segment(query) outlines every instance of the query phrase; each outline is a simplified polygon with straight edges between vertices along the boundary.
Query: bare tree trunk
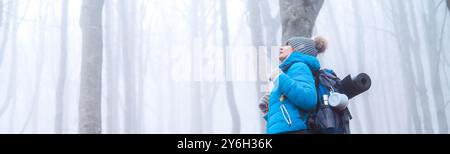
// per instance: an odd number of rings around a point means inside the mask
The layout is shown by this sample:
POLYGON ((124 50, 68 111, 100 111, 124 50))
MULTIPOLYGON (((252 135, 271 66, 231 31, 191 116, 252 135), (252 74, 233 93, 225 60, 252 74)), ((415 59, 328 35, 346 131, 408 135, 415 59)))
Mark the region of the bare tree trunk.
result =
POLYGON ((39 106, 40 94, 40 86, 43 68, 45 53, 46 55, 45 48, 46 50, 45 44, 46 38, 45 34, 47 29, 47 11, 49 6, 50 5, 46 4, 39 3, 39 13, 41 14, 38 21, 38 31, 39 36, 38 47, 37 49, 41 52, 36 52, 36 62, 35 66, 36 74, 35 73, 36 78, 33 89, 33 94, 30 100, 31 100, 31 104, 30 109, 28 116, 29 116, 21 130, 21 132, 25 132, 25 131, 31 121, 32 123, 32 129, 33 133, 35 131, 38 124, 38 115, 39 110, 35 107, 39 106))
POLYGON ((447 3, 447 7, 449 10, 450 12, 450 0, 447 0, 446 3, 447 3))
POLYGON ((283 32, 282 37, 282 41, 283 43, 292 37, 311 37, 313 29, 315 25, 315 22, 325 0, 279 0, 283 32))
MULTIPOLYGON (((0 42, 0 70, 3 63, 4 55, 4 54, 7 42, 8 42, 8 38, 10 25, 9 21, 11 20, 11 16, 6 16, 4 21, 3 18, 4 20, 3 13, 4 12, 6 12, 6 9, 4 9, 4 4, 3 0, 1 0, 0 3, 0 30, 3 30, 2 42, 0 42)), ((10 6, 9 8, 11 8, 10 6)))
POLYGON ((228 105, 230 110, 232 121, 232 133, 235 134, 240 133, 240 117, 238 109, 236 103, 234 92, 234 85, 232 79, 229 79, 232 81, 227 81, 230 80, 226 77, 232 77, 231 73, 231 69, 228 68, 232 66, 228 64, 230 59, 228 51, 227 53, 227 48, 229 45, 229 36, 228 21, 227 4, 225 0, 221 0, 220 3, 221 21, 222 37, 223 45, 222 43, 223 48, 224 64, 224 72, 226 83, 226 89, 228 105))
MULTIPOLYGON (((335 16, 335 11, 333 7, 328 7, 329 14, 328 16, 330 17, 329 20, 330 21, 333 28, 334 28, 333 32, 334 32, 337 39, 332 41, 337 41, 337 47, 339 54, 340 58, 339 62, 342 62, 341 66, 343 67, 342 71, 346 73, 350 72, 349 70, 348 57, 345 52, 347 50, 344 46, 344 41, 342 40, 347 40, 345 36, 343 37, 342 38, 341 31, 340 29, 339 31, 338 23, 335 16)), ((363 104, 359 103, 355 103, 351 105, 353 106, 349 108, 354 115, 359 115, 359 111, 357 107, 358 106, 363 104)), ((357 130, 362 130, 362 123, 360 118, 356 118, 352 119, 357 130)), ((328 5, 330 5, 331 1, 329 1, 328 5)), ((332 1, 335 2, 337 1, 332 1)))
MULTIPOLYGON (((410 31, 409 27, 401 26, 409 22, 406 18, 405 6, 404 6, 403 2, 399 1, 391 1, 392 5, 396 9, 393 9, 394 28, 397 37, 396 37, 399 53, 403 63, 401 64, 402 68, 402 72, 404 77, 404 87, 406 91, 411 91, 415 92, 416 90, 415 82, 416 80, 412 66, 413 65, 411 57, 411 53, 408 46, 411 40, 410 31)), ((414 93, 409 93, 409 95, 405 96, 408 103, 408 108, 409 106, 408 112, 412 119, 414 126, 415 133, 422 133, 422 130, 420 118, 418 112, 417 104, 414 93)))
MULTIPOLYGON (((385 117, 383 119, 379 118, 384 122, 383 126, 384 124, 385 131, 382 133, 394 133, 392 132, 394 129, 392 123, 393 117, 391 112, 393 107, 387 105, 383 105, 380 109, 385 111, 385 114, 381 117, 385 117)), ((381 93, 385 92, 385 93, 389 91, 387 87, 391 88, 390 87, 391 84, 392 86, 392 80, 387 79, 391 72, 387 71, 386 70, 385 68, 381 67, 377 67, 375 70, 374 74, 379 74, 381 75, 379 79, 379 80, 384 81, 386 81, 380 87, 378 92, 381 93)), ((374 56, 375 57, 376 57, 377 66, 378 65, 382 63, 384 64, 389 63, 385 60, 389 59, 388 55, 384 52, 376 52, 374 56)), ((383 18, 380 23, 376 18, 377 14, 371 13, 372 17, 366 16, 369 18, 374 18, 374 26, 379 28, 380 24, 378 23, 384 24, 385 22, 383 18)), ((377 102, 388 102, 389 98, 389 94, 384 94, 384 95, 380 97, 377 99, 372 99, 372 101, 377 102)), ((385 43, 382 40, 380 44, 380 39, 381 38, 382 38, 383 33, 379 33, 375 34, 375 45, 378 46, 385 43)), ((375 5, 380 5, 384 8, 389 8, 391 7, 386 7, 385 3, 381 3, 377 1, 373 1, 370 5, 372 10, 376 10, 375 5)), ((378 49, 383 51, 383 48, 378 49)), ((387 13, 385 13, 381 15, 385 15, 387 13)), ((394 101, 396 100, 392 100, 390 101, 394 101)), ((359 103, 354 103, 357 104, 359 103)))
POLYGON ((3 0, 0 0, 0 29, 2 27, 3 23, 3 0))
POLYGON ((134 61, 135 55, 135 32, 134 26, 136 22, 135 17, 135 1, 119 1, 119 19, 121 23, 122 45, 122 49, 124 69, 123 70, 124 81, 125 109, 125 133, 138 133, 137 125, 137 110, 135 82, 136 74, 136 69, 134 61))
MULTIPOLYGON (((384 123, 383 124, 385 128, 385 132, 383 133, 391 133, 392 128, 391 125, 391 121, 392 117, 390 113, 390 107, 387 105, 383 105, 382 109, 381 107, 380 109, 384 110, 386 114, 382 116, 385 118, 383 119, 382 119, 384 123)), ((377 67, 375 70, 377 71, 373 73, 380 74, 381 74, 380 79, 382 81, 386 81, 386 85, 390 85, 389 82, 390 81, 386 79, 386 74, 388 74, 385 69, 381 67, 377 67), (381 73, 381 72, 385 72, 386 73, 381 73)), ((385 53, 381 52, 376 52, 374 57, 376 57, 376 61, 380 63, 381 63, 387 59, 385 53)), ((385 93, 384 95, 378 98, 378 100, 372 100, 375 102, 388 102, 388 97, 385 93)), ((376 46, 379 46, 380 44, 380 39, 379 34, 375 34, 375 42, 376 46)), ((386 86, 385 85, 381 85, 380 92, 379 90, 380 93, 385 92, 387 92, 386 86)), ((374 21, 374 26, 376 27, 379 25, 378 22, 375 18, 374 21)), ((371 6, 372 10, 374 9, 374 5, 372 4, 371 6)), ((374 18, 375 16, 375 14, 374 13, 373 16, 374 18)), ((372 3, 377 3, 378 2, 374 2, 372 3)))
MULTIPOLYGON (((199 37, 199 31, 204 28, 201 28, 200 20, 202 20, 200 17, 200 11, 201 1, 197 2, 192 2, 190 12, 190 29, 191 37, 190 42, 192 54, 191 57, 191 70, 192 68, 191 77, 191 99, 192 103, 191 108, 192 118, 191 120, 192 124, 191 133, 202 133, 204 124, 203 123, 202 103, 201 94, 201 81, 196 81, 202 78, 200 72, 202 66, 201 61, 196 59, 202 59, 201 52, 203 51, 199 51, 198 52, 199 48, 195 48, 195 42, 199 37)), ((210 114, 205 116, 211 116, 210 114)), ((211 102, 205 102, 208 103, 213 103, 211 102)))
POLYGON ((55 98, 55 104, 56 102, 55 111, 55 133, 59 134, 63 133, 62 126, 63 128, 63 116, 64 102, 63 98, 64 94, 64 88, 66 71, 67 51, 67 32, 68 4, 68 0, 62 0, 61 21, 61 46, 59 71, 59 75, 58 80, 55 98))
POLYGON ((107 90, 106 88, 107 96, 106 100, 107 110, 106 117, 107 123, 107 133, 112 133, 114 134, 119 133, 119 123, 118 125, 119 114, 118 101, 119 97, 118 87, 119 77, 118 75, 120 71, 119 62, 120 62, 118 50, 116 50, 120 47, 113 42, 117 40, 117 35, 114 30, 114 25, 112 19, 115 16, 112 5, 113 1, 111 0, 106 0, 105 3, 105 32, 104 37, 105 35, 105 59, 106 76, 107 90))
POLYGON ((415 67, 417 77, 416 88, 419 99, 422 109, 423 117, 424 133, 429 134, 434 133, 433 128, 430 109, 429 108, 430 101, 427 92, 428 91, 425 84, 426 83, 424 74, 424 70, 422 60, 420 55, 421 51, 421 43, 419 33, 417 26, 416 16, 415 13, 414 8, 414 3, 410 2, 412 3, 408 3, 411 16, 411 22, 412 29, 413 39, 411 39, 409 47, 416 63, 416 67, 415 67))
MULTIPOLYGON (((263 83, 260 76, 262 76, 261 71, 261 70, 265 67, 261 68, 261 56, 265 56, 266 55, 261 55, 260 47, 264 46, 263 35, 263 28, 261 12, 260 3, 263 1, 255 0, 248 0, 247 3, 247 8, 249 12, 248 19, 249 26, 251 33, 251 37, 252 43, 255 49, 256 54, 256 86, 255 86, 257 94, 257 99, 261 98, 263 94, 261 90, 261 86, 263 83)), ((260 121, 261 127, 261 131, 262 133, 266 132, 266 123, 265 121, 261 116, 260 121)))
POLYGON ((101 123, 101 105, 102 61, 103 42, 102 21, 102 12, 104 1, 102 0, 83 0, 80 21, 80 25, 82 32, 82 55, 81 78, 79 108, 79 133, 90 134, 99 134, 102 132, 101 123))
MULTIPOLYGON (((175 105, 174 100, 173 94, 172 92, 176 91, 175 89, 176 87, 172 78, 172 73, 173 63, 168 62, 165 66, 165 67, 169 69, 164 69, 163 73, 162 73, 165 78, 166 83, 162 84, 167 87, 166 96, 168 104, 166 105, 164 109, 164 113, 168 114, 167 117, 168 118, 167 123, 167 127, 169 128, 165 129, 169 132, 174 132, 176 128, 176 127, 177 122, 175 121, 180 119, 176 117, 180 115, 181 114, 171 114, 171 111, 175 110, 176 112, 178 107, 180 106, 175 105)), ((164 51, 168 51, 166 55, 164 56, 164 60, 162 61, 170 61, 170 58, 173 56, 174 46, 168 42, 166 42, 165 46, 164 51)), ((170 26, 170 22, 164 22, 168 24, 166 25, 167 29, 165 30, 167 33, 166 40, 174 40, 173 36, 175 36, 175 34, 169 30, 173 28, 170 26)))
MULTIPOLYGON (((357 63, 358 63, 359 72, 364 72, 365 70, 365 52, 366 52, 364 40, 365 36, 363 31, 362 26, 358 26, 355 30, 355 41, 356 51, 358 55, 357 57, 358 57, 357 63)), ((371 102, 367 94, 361 96, 364 104, 362 106, 364 107, 364 111, 367 122, 368 133, 375 133, 374 122, 375 122, 371 111, 370 102, 371 102)), ((352 4, 354 11, 354 17, 356 24, 360 25, 362 25, 363 22, 361 17, 359 13, 360 13, 359 8, 358 1, 353 1, 352 4)))
MULTIPOLYGON (((9 124, 9 131, 10 133, 14 133, 14 116, 17 93, 17 73, 18 75, 17 66, 18 57, 17 52, 17 31, 19 26, 16 18, 12 18, 14 19, 10 19, 12 28, 11 41, 11 62, 12 60, 11 67, 11 73, 10 73, 7 93, 5 98, 6 98, 5 104, 11 104, 11 112, 9 124)), ((11 5, 10 9, 13 15, 18 13, 18 1, 14 1, 11 5)), ((1 115, 3 113, 0 113, 0 117, 1 115)))
POLYGON ((137 115, 138 119, 137 124, 138 124, 137 129, 142 133, 145 129, 144 125, 145 123, 144 114, 145 110, 144 105, 144 83, 146 75, 146 68, 145 55, 144 42, 145 38, 144 35, 146 35, 144 28, 144 20, 146 16, 145 14, 147 9, 148 9, 147 4, 148 1, 143 1, 140 5, 139 11, 140 12, 135 15, 140 15, 139 22, 137 22, 139 31, 138 38, 139 38, 138 45, 139 49, 137 50, 139 51, 137 57, 137 72, 138 76, 137 93, 137 115))
POLYGON ((271 47, 274 46, 278 46, 277 42, 277 38, 276 35, 278 35, 278 31, 281 27, 280 17, 280 13, 273 17, 271 14, 271 10, 269 4, 269 0, 263 0, 259 2, 260 4, 260 11, 262 19, 263 24, 265 25, 264 29, 265 29, 266 40, 265 41, 267 48, 267 58, 271 59, 271 47))
MULTIPOLYGON (((2 65, 4 54, 4 53, 6 50, 6 46, 8 42, 8 38, 10 33, 9 27, 10 27, 11 16, 6 16, 5 21, 4 27, 0 30, 3 30, 2 42, 0 42, 0 70, 2 65)), ((6 97, 5 96, 6 100, 0 107, 0 117, 6 112, 9 107, 11 103, 8 101, 8 97, 6 97)), ((8 75, 10 75, 10 81, 8 83, 8 87, 12 86, 11 83, 12 85, 11 79, 13 79, 11 76, 13 74, 12 72, 8 75)), ((8 9, 4 9, 11 12, 11 5, 9 5, 8 9)), ((6 96, 11 95, 8 93, 11 93, 10 89, 8 89, 6 96)), ((14 58, 11 58, 11 59, 14 64, 14 58)), ((13 55, 17 54, 15 53, 11 54, 13 55)), ((3 7, 2 8, 3 10, 3 7)))
POLYGON ((436 19, 437 15, 437 11, 435 8, 435 1, 426 1, 427 4, 425 4, 428 10, 428 14, 423 14, 423 17, 426 29, 426 33, 425 36, 427 41, 429 66, 431 74, 431 84, 433 91, 433 95, 435 102, 435 108, 437 111, 438 127, 439 125, 438 133, 445 134, 449 132, 448 127, 447 118, 445 108, 444 95, 441 84, 440 67, 441 58, 441 54, 442 50, 439 50, 438 47, 440 35, 436 27, 437 23, 436 19))
MULTIPOLYGON (((340 32, 339 28, 337 25, 339 24, 336 19, 335 14, 334 8, 332 7, 328 7, 329 13, 329 19, 331 22, 333 26, 331 26, 335 29, 333 30, 335 34, 338 39, 332 41, 336 41, 338 43, 336 44, 339 50, 340 60, 338 60, 342 62, 342 64, 344 72, 349 72, 349 70, 348 65, 349 67, 348 60, 347 56, 348 57, 345 52, 346 51, 343 40, 348 40, 344 38, 346 37, 344 36, 343 38, 340 32)), ((336 2, 335 0, 334 2, 336 2)), ((339 3, 338 1, 337 3, 339 3)))
MULTIPOLYGON (((203 107, 202 111, 201 111, 203 115, 201 119, 203 128, 202 133, 214 133, 213 126, 214 110, 214 106, 218 102, 214 101, 217 95, 217 92, 219 88, 219 83, 215 81, 214 82, 206 81, 207 82, 202 81, 200 84, 201 86, 200 88, 201 92, 200 94, 204 97, 199 101, 203 101, 203 107)), ((207 41, 208 37, 211 32, 213 28, 209 27, 217 27, 219 16, 219 12, 213 12, 210 14, 205 14, 208 12, 205 6, 205 2, 210 2, 203 0, 197 3, 200 4, 197 6, 198 10, 198 19, 196 19, 198 22, 197 27, 198 31, 198 35, 200 44, 199 47, 201 50, 201 54, 203 54, 207 45, 201 42, 207 41), (207 25, 205 20, 201 20, 210 15, 213 17, 214 21, 211 25, 207 25)), ((208 64, 207 61, 202 61, 202 63, 196 65, 204 66, 208 64)), ((215 5, 220 1, 213 1, 211 5, 215 5)), ((195 54, 200 54, 199 52, 195 54)))
POLYGON ((261 75, 260 72, 260 59, 261 53, 260 55, 259 47, 261 47, 265 44, 263 40, 264 36, 263 35, 263 27, 261 14, 260 7, 260 2, 262 1, 256 0, 248 0, 247 3, 247 8, 249 12, 248 19, 249 26, 251 33, 251 37, 252 43, 255 49, 256 54, 256 72, 257 77, 256 86, 257 94, 257 98, 259 98, 262 96, 261 89, 261 80, 259 76, 261 75))

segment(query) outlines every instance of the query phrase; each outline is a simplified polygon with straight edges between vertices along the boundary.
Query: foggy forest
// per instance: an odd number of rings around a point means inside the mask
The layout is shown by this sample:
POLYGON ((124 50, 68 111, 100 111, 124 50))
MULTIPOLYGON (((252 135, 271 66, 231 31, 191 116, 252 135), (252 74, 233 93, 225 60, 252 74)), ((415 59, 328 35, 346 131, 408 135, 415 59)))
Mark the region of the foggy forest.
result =
POLYGON ((278 58, 279 48, 288 38, 296 36, 310 37, 323 36, 329 43, 327 51, 318 57, 322 67, 333 69, 341 79, 350 74, 367 73, 372 78, 372 86, 370 90, 350 100, 349 109, 353 118, 350 123, 352 134, 448 134, 450 118, 450 16, 450 0, 223 0, 0 0, 0 134, 76 134, 80 133, 111 134, 264 134, 266 125, 258 105, 270 74, 279 64, 278 58))

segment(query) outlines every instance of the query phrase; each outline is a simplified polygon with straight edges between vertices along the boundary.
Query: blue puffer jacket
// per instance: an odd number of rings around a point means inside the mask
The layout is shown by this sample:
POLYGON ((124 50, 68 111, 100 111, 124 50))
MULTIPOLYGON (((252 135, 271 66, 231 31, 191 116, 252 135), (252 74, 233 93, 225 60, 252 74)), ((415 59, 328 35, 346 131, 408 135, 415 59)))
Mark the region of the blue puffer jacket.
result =
POLYGON ((269 111, 265 118, 267 121, 267 134, 276 134, 303 130, 307 129, 306 119, 307 121, 307 113, 300 113, 300 110, 309 111, 315 108, 317 101, 316 89, 313 75, 311 70, 320 70, 320 64, 317 58, 298 52, 294 52, 278 67, 283 71, 275 81, 275 86, 272 91, 269 100, 269 111), (283 116, 282 107, 282 102, 287 112, 283 116), (290 118, 291 124, 288 124, 288 118, 290 118), (280 101, 282 96, 284 96, 283 102, 280 101))

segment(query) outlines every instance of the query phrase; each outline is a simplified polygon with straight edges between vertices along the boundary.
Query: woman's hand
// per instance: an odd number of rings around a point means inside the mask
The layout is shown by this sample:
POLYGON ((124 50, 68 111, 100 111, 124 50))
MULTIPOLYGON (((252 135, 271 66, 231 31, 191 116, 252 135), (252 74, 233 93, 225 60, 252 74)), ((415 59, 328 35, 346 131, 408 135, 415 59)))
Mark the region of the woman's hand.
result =
POLYGON ((265 115, 268 111, 269 95, 268 93, 266 94, 260 98, 259 103, 260 101, 259 106, 260 109, 265 115))

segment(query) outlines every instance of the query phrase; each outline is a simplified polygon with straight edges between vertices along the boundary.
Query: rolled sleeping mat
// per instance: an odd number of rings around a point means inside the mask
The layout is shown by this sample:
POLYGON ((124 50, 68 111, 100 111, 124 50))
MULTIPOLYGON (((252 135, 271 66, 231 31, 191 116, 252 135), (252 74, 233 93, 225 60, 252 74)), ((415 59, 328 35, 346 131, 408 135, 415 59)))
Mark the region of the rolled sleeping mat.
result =
POLYGON ((349 75, 342 80, 341 81, 341 87, 342 85, 341 92, 344 94, 350 99, 370 89, 371 85, 371 81, 370 76, 365 73, 361 73, 354 78, 351 78, 351 75, 349 75))
POLYGON ((370 89, 371 85, 371 79, 369 75, 365 73, 362 73, 360 74, 353 80, 355 85, 356 85, 356 87, 360 89, 363 93, 364 92, 370 89))

